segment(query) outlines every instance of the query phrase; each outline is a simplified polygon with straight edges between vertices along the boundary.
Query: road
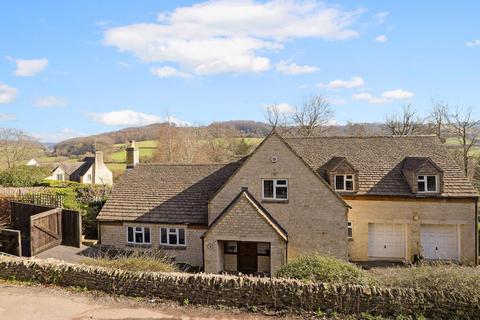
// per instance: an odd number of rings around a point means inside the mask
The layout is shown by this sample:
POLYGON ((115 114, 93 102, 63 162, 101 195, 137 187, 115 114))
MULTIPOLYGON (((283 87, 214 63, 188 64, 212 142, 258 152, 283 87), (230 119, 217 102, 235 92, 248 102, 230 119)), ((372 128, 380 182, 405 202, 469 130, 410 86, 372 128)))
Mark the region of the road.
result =
POLYGON ((168 302, 154 303, 125 298, 115 298, 107 295, 88 292, 77 292, 55 287, 47 287, 36 285, 23 285, 0 281, 0 319, 31 320, 51 320, 64 319, 81 320, 85 319, 96 320, 114 320, 170 319, 193 320, 216 319, 228 320, 243 319, 249 320, 256 319, 280 319, 272 316, 266 317, 258 314, 244 313, 237 310, 229 310, 225 311, 212 309, 207 307, 181 306, 177 304, 168 302))

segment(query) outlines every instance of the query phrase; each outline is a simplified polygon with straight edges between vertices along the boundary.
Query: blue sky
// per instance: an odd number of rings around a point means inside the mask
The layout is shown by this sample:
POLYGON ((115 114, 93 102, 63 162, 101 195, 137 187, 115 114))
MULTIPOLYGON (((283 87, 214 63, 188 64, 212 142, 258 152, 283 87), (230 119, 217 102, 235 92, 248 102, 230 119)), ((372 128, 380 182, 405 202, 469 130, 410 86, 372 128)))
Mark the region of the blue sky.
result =
POLYGON ((480 86, 480 2, 464 1, 461 6, 454 1, 235 1, 194 2, 190 1, 24 1, 2 1, 0 5, 0 127, 13 127, 25 129, 43 141, 53 142, 71 137, 160 121, 167 116, 192 124, 207 124, 214 121, 237 119, 263 120, 265 104, 280 104, 286 113, 311 94, 324 94, 331 102, 337 123, 382 121, 386 115, 399 110, 403 104, 410 102, 422 113, 429 112, 431 98, 441 99, 454 106, 473 107, 476 117, 480 116, 479 96, 480 86))

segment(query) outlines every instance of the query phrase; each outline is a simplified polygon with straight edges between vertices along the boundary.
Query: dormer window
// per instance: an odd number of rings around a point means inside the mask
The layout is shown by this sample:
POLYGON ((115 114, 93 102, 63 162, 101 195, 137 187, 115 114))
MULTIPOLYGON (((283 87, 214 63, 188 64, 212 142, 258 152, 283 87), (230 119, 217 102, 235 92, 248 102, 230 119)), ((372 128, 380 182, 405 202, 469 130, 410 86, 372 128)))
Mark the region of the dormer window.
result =
POLYGON ((288 200, 288 180, 284 179, 264 179, 263 182, 263 199, 268 200, 288 200))
POLYGON ((343 175, 335 175, 335 182, 334 187, 335 185, 335 190, 340 191, 354 191, 354 176, 351 174, 347 174, 343 175))
POLYGON ((432 192, 437 192, 438 189, 437 176, 433 175, 418 175, 417 178, 418 192, 425 192, 423 193, 432 192))

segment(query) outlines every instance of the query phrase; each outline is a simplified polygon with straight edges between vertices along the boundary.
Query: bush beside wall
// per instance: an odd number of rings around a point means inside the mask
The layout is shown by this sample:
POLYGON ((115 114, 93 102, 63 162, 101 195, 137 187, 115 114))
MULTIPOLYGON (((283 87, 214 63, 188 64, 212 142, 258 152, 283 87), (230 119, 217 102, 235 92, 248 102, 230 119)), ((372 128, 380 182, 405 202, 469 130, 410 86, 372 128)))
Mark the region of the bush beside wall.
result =
POLYGON ((309 284, 294 280, 198 274, 174 273, 133 272, 79 265, 0 257, 0 277, 20 280, 79 287, 111 293, 137 297, 151 297, 182 302, 187 298, 190 303, 209 305, 222 305, 238 307, 263 307, 276 310, 311 311, 333 311, 345 314, 354 314, 365 312, 381 315, 409 314, 414 315, 423 315, 434 318, 450 318, 454 316, 475 319, 480 313, 480 303, 472 297, 459 297, 446 292, 426 292, 410 289, 382 289, 368 286, 346 285, 309 284))

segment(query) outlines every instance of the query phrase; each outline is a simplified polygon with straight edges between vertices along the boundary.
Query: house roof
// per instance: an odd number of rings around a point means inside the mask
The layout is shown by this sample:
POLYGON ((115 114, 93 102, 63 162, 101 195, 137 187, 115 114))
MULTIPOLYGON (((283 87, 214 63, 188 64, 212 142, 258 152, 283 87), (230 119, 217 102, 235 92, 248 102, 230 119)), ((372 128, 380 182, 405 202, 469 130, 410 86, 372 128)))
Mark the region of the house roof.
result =
POLYGON ((221 221, 226 214, 234 207, 241 197, 244 197, 250 204, 267 223, 286 241, 288 240, 288 233, 258 201, 253 195, 246 190, 242 190, 217 217, 209 226, 209 229, 204 233, 202 237, 205 237, 212 228, 221 221))
POLYGON ((90 168, 94 163, 95 159, 94 157, 86 157, 83 161, 69 162, 63 162, 53 169, 55 170, 59 167, 68 175, 69 175, 71 179, 79 178, 85 174, 90 168))
POLYGON ((286 139, 287 143, 292 146, 310 166, 325 178, 325 170, 321 169, 334 157, 344 157, 358 172, 359 189, 357 195, 366 195, 414 196, 402 172, 405 157, 429 158, 438 167, 443 170, 444 186, 441 197, 474 197, 478 195, 471 182, 465 177, 463 172, 454 160, 449 157, 446 149, 436 136, 375 136, 373 137, 326 137, 292 138, 286 139))
POLYGON ((197 164, 189 165, 167 164, 140 164, 135 169, 127 171, 121 179, 115 186, 111 195, 98 216, 97 220, 120 220, 165 223, 196 224, 208 225, 208 201, 238 167, 242 161, 238 161, 227 164, 197 164))

